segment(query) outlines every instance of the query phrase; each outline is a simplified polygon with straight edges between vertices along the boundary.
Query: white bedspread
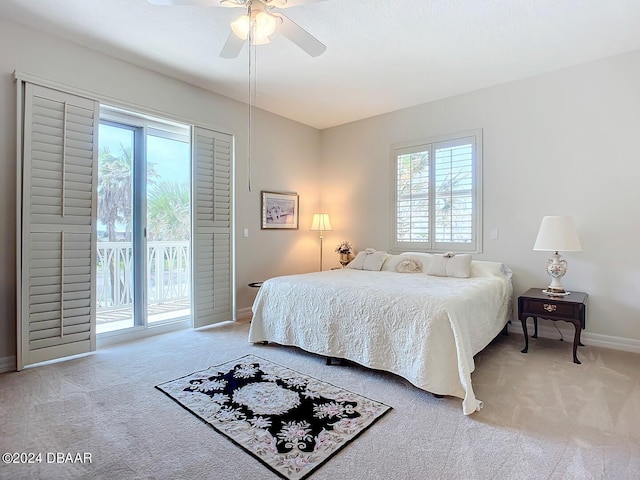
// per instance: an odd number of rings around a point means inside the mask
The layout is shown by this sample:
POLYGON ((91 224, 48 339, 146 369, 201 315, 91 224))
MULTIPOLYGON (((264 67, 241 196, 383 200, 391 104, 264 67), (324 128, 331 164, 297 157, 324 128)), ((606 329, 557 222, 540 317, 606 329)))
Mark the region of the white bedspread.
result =
POLYGON ((398 374, 420 388, 436 394, 456 396, 463 399, 463 412, 468 415, 482 408, 482 402, 475 397, 470 377, 475 367, 473 356, 485 347, 503 328, 510 314, 511 284, 509 277, 491 276, 472 278, 443 278, 428 275, 344 269, 272 278, 264 282, 255 300, 249 336, 249 342, 269 341, 285 345, 292 345, 320 355, 348 359, 368 367, 398 374))

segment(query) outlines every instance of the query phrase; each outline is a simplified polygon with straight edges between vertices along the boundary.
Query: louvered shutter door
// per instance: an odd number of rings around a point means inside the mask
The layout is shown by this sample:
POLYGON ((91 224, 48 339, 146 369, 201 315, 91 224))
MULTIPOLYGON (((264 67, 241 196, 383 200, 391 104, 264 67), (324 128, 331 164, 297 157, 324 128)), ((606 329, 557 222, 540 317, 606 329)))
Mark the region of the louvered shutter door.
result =
POLYGON ((95 290, 93 286, 96 268, 96 244, 95 223, 96 213, 95 190, 97 175, 97 154, 98 102, 27 83, 25 83, 23 127, 21 238, 20 291, 20 323, 21 343, 18 349, 18 370, 30 364, 95 350, 95 290))
POLYGON ((231 237, 232 187, 232 136, 198 127, 193 128, 194 169, 194 221, 193 230, 194 254, 193 262, 194 328, 234 319, 234 307, 232 283, 232 257, 233 253, 231 237))

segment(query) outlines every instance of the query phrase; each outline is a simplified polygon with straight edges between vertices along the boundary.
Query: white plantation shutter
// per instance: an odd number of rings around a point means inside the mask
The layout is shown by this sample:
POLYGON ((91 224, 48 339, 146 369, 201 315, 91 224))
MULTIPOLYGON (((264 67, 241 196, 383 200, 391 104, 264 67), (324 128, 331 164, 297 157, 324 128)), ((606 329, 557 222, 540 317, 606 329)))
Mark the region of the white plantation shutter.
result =
POLYGON ((95 249, 96 236, 95 229, 96 204, 95 200, 98 112, 98 102, 27 83, 24 92, 24 106, 22 130, 24 139, 22 155, 21 209, 19 214, 21 247, 18 273, 19 289, 19 325, 21 340, 18 350, 18 370, 30 364, 95 350, 95 291, 93 281, 96 266, 95 249))
POLYGON ((430 187, 429 150, 410 148, 397 151, 396 161, 397 179, 396 189, 397 193, 396 212, 396 223, 397 241, 402 242, 415 242, 427 244, 430 242, 429 230, 430 202, 430 187))
POLYGON ((394 250, 481 252, 482 174, 481 151, 482 131, 478 130, 427 141, 393 147, 395 178, 394 250))
POLYGON ((232 136, 198 127, 193 128, 194 185, 193 244, 194 257, 193 272, 193 284, 194 328, 234 319, 234 297, 232 285, 232 262, 233 254, 231 233, 232 229, 232 136))
POLYGON ((436 250, 465 250, 474 242, 474 211, 476 207, 474 203, 473 176, 475 142, 473 136, 452 141, 438 142, 433 145, 434 155, 434 185, 435 203, 434 241, 436 250))

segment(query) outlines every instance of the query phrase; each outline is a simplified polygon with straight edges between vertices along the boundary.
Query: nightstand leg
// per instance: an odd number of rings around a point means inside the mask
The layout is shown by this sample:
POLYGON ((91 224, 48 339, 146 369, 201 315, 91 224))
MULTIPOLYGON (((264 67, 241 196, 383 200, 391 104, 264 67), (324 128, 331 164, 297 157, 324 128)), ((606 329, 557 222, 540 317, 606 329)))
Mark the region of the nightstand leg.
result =
POLYGON ((538 338, 538 319, 537 317, 533 317, 534 319, 534 336, 533 334, 532 338, 538 338))
POLYGON ((581 325, 577 321, 575 324, 574 322, 575 332, 573 346, 573 359, 574 363, 579 364, 581 364, 577 357, 577 348, 579 344, 581 344, 580 340, 581 334, 581 325))
POLYGON ((521 350, 521 353, 527 353, 528 351, 528 336, 526 322, 526 317, 520 319, 522 324, 524 337, 525 341, 525 346, 523 350, 521 350))

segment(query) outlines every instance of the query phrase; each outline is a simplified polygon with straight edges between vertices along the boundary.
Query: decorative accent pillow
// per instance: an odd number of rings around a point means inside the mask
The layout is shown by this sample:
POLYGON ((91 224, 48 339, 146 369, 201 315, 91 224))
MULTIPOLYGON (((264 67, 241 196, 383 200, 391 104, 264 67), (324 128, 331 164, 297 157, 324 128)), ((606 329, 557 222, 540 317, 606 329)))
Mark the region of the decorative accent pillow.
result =
POLYGON ((346 268, 373 271, 379 271, 389 255, 384 251, 377 251, 371 248, 368 248, 364 251, 362 251, 357 254, 354 260, 349 263, 346 268))
POLYGON ((396 270, 400 273, 418 273, 422 272, 422 264, 417 262, 413 260, 408 259, 406 260, 402 260, 398 265, 396 270))
POLYGON ((422 271, 427 274, 433 255, 434 254, 423 252, 404 252, 400 255, 405 256, 409 255, 410 259, 422 264, 422 271))
POLYGON ((425 262, 423 258, 417 256, 404 254, 398 255, 388 255, 387 259, 380 270, 382 271, 399 272, 398 268, 401 263, 405 261, 411 261, 415 263, 420 269, 419 271, 425 271, 425 266, 429 266, 427 262, 425 262))
POLYGON ((441 255, 434 255, 431 262, 427 273, 433 276, 466 278, 470 277, 472 255, 468 254, 456 254, 452 252, 441 255))
POLYGON ((389 255, 387 259, 383 265, 380 271, 389 271, 396 272, 399 264, 404 260, 410 259, 410 257, 402 255, 389 255))

